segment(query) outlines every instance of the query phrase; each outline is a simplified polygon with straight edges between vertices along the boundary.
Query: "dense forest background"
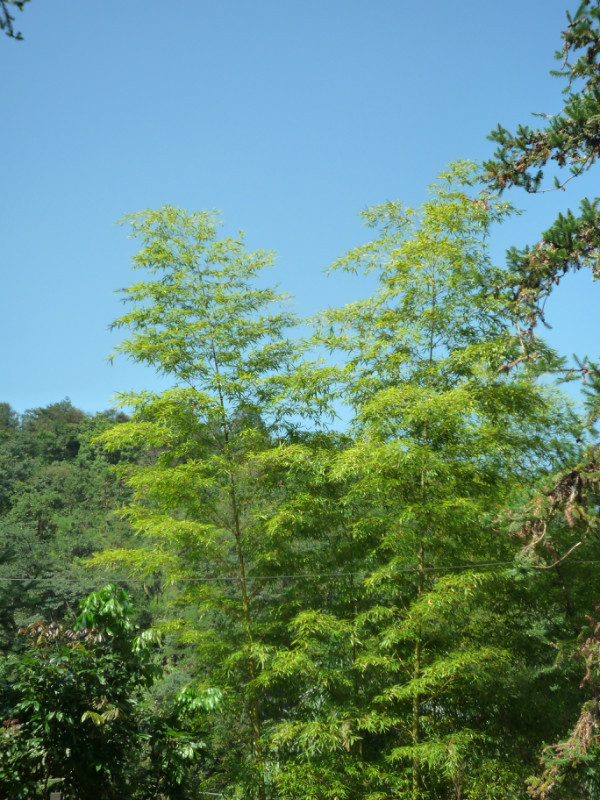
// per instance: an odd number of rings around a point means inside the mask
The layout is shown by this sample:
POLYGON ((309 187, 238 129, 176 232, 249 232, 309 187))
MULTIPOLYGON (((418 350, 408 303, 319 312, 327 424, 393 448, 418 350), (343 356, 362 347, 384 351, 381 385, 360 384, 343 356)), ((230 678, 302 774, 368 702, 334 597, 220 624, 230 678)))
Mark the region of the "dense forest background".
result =
POLYGON ((600 371, 588 357, 566 365, 538 335, 547 298, 568 272, 586 268, 598 275, 599 200, 585 199, 577 213, 566 210, 532 247, 509 250, 506 269, 493 265, 488 249, 495 227, 514 213, 504 191, 560 189, 594 165, 600 149, 600 2, 585 0, 568 21, 561 58, 565 109, 538 129, 495 130, 496 156, 481 167, 463 160, 446 167, 419 209, 391 201, 362 212, 372 238, 341 256, 331 270, 370 277, 371 294, 302 322, 289 309, 288 299, 262 281, 273 254, 248 250, 242 236, 220 237, 217 215, 165 206, 128 215, 123 221, 140 248, 131 262, 140 279, 121 292, 126 311, 112 325, 126 335, 115 353, 152 368, 171 383, 168 391, 122 393, 119 408, 90 416, 65 400, 21 414, 0 403, 0 797, 141 798, 221 797, 296 800, 409 798, 413 800, 588 799, 600 797, 600 641, 597 420, 600 371), (557 380, 582 380, 586 402, 575 408, 557 387, 557 380))

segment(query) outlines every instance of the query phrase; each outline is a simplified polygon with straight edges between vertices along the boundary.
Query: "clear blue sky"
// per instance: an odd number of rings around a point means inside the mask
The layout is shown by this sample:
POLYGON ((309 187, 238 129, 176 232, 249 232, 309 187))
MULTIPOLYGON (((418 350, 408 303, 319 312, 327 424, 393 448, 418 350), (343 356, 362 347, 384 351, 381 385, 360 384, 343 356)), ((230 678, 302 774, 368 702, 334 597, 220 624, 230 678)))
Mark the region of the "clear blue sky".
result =
MULTIPOLYGON (((26 37, 22 43, 0 36, 2 95, 0 214, 3 272, 0 321, 3 341, 0 398, 20 412, 68 397, 88 413, 105 409, 115 391, 158 386, 153 374, 120 359, 111 367, 104 360, 118 339, 107 327, 122 309, 113 291, 133 281, 128 260, 135 246, 113 222, 126 213, 167 203, 190 209, 221 209, 228 230, 245 229, 249 246, 276 250, 279 258, 271 279, 297 298, 297 310, 304 315, 345 300, 360 289, 322 272, 335 258, 365 237, 357 213, 367 205, 397 198, 416 205, 424 200, 427 186, 447 162, 460 157, 481 160, 493 152, 485 136, 499 122, 510 128, 529 119, 530 111, 557 112, 562 84, 548 75, 565 21, 566 0, 435 0, 426 4, 397 0, 178 0, 119 0, 32 0, 15 21, 26 37)), ((565 282, 549 306, 550 340, 563 352, 597 353, 599 288, 586 276, 565 282)), ((531 199, 514 191, 509 198, 528 212, 499 231, 492 245, 496 261, 502 261, 504 246, 534 242, 565 202, 575 205, 581 192, 596 193, 592 174, 568 194, 556 193, 531 199)))

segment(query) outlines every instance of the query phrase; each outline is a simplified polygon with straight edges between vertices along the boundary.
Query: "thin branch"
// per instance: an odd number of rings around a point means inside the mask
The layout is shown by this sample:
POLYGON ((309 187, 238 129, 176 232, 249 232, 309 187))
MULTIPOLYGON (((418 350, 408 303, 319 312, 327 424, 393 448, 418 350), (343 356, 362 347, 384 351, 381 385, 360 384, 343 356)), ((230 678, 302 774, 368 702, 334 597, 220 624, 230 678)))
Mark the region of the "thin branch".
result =
POLYGON ((559 559, 553 563, 549 565, 541 566, 537 566, 534 568, 542 570, 552 569, 556 567, 561 564, 561 562, 565 560, 571 553, 583 543, 583 539, 574 545, 559 559))

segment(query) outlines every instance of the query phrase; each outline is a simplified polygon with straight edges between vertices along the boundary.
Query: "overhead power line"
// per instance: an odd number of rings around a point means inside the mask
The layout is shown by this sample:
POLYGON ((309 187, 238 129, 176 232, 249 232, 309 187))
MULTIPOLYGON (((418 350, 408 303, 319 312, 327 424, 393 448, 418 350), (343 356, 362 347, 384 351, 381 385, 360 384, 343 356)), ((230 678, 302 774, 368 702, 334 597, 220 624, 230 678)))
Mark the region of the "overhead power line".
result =
MULTIPOLYGON (((506 567, 526 567, 539 570, 554 566, 550 565, 539 566, 522 564, 512 561, 497 561, 493 562, 480 562, 452 565, 424 567, 398 567, 386 577, 391 577, 395 574, 427 572, 436 573, 449 571, 490 570, 506 567)), ((255 581, 321 579, 349 577, 361 577, 365 578, 373 573, 347 571, 333 571, 335 572, 278 574, 270 575, 250 575, 245 578, 246 582, 255 581)), ((197 577, 191 576, 177 578, 174 582, 180 583, 229 582, 240 582, 241 578, 237 576, 214 576, 197 577)), ((20 576, 6 577, 0 576, 0 582, 39 582, 52 583, 55 578, 46 576, 42 577, 34 577, 20 576)), ((95 580, 111 582, 147 583, 150 578, 125 578, 121 576, 104 576, 95 576, 95 580)), ((599 565, 600 561, 592 560, 577 560, 573 559, 567 563, 583 565, 599 565)), ((81 578, 61 576, 61 581, 72 582, 82 582, 81 578)))

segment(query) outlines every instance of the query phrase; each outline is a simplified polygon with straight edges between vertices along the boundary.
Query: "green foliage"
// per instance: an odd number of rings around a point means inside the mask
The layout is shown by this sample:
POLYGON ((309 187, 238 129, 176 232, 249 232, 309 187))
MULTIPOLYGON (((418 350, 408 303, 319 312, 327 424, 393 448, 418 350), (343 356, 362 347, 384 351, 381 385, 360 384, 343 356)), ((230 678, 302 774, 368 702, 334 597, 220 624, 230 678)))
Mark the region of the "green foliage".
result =
POLYGON ((223 695, 218 689, 195 690, 188 685, 159 709, 142 702, 144 694, 163 673, 154 661, 155 634, 134 629, 131 596, 112 584, 82 600, 79 616, 72 630, 56 623, 37 622, 19 631, 28 641, 24 652, 9 657, 2 669, 2 713, 5 718, 0 739, 0 792, 16 798, 47 798, 49 789, 61 790, 64 797, 137 798, 157 797, 172 800, 189 797, 201 778, 203 764, 208 760, 206 717, 220 707, 223 695))
MULTIPOLYGON (((510 296, 494 289, 502 278, 486 253, 491 226, 512 212, 508 204, 475 195, 477 167, 461 161, 443 173, 428 202, 416 211, 391 202, 363 213, 376 237, 337 261, 335 268, 378 275, 374 296, 319 315, 314 342, 332 353, 329 363, 303 363, 304 347, 285 338, 294 316, 270 307, 281 299, 274 291, 258 288, 258 271, 270 263, 269 253, 247 253, 240 238, 218 239, 214 215, 165 207, 125 218, 143 247, 133 259, 145 278, 122 292, 130 308, 114 325, 130 332, 117 350, 173 379, 172 388, 160 394, 124 394, 121 399, 135 410, 132 418, 95 438, 110 453, 146 448, 151 455, 116 467, 132 496, 123 513, 144 542, 140 548, 121 547, 97 553, 92 563, 103 568, 125 567, 133 575, 165 579, 174 605, 161 627, 173 640, 171 681, 177 677, 181 657, 201 692, 212 729, 203 744, 209 767, 201 790, 245 797, 448 797, 514 797, 521 791, 540 738, 532 717, 543 715, 547 731, 557 731, 565 715, 544 716, 545 693, 556 678, 552 640, 566 617, 551 579, 526 582, 517 592, 511 570, 502 575, 494 565, 510 563, 520 547, 505 531, 519 524, 512 508, 532 485, 571 452, 568 417, 557 394, 536 384, 537 374, 556 358, 540 341, 536 368, 523 361, 508 326, 516 319, 510 296), (340 400, 352 410, 351 435, 300 429, 301 418, 315 424, 340 400), (530 610, 544 591, 551 606, 538 616, 530 610), (525 720, 517 709, 526 702, 533 708, 525 720), (510 615, 521 616, 521 625, 505 626, 510 615)), ((165 771, 184 778, 187 746, 165 771)), ((571 707, 574 685, 569 672, 563 707, 571 707)), ((169 752, 156 746, 153 764, 169 752)))
POLYGON ((73 631, 56 623, 37 622, 20 630, 27 641, 27 649, 18 656, 10 656, 2 670, 4 686, 2 701, 5 723, 1 741, 0 782, 3 792, 16 797, 45 797, 49 787, 56 787, 68 795, 112 798, 131 788, 130 769, 140 735, 137 724, 136 704, 142 687, 152 682, 157 673, 145 650, 135 652, 132 634, 125 638, 124 632, 132 627, 127 616, 129 600, 123 591, 111 586, 92 596, 82 608, 83 615, 89 618, 91 606, 95 609, 99 621, 118 631, 117 637, 102 628, 84 628, 80 618, 73 631))
POLYGON ((110 411, 90 418, 66 400, 47 407, 28 411, 20 418, 7 406, 3 407, 3 424, 0 430, 0 588, 2 595, 2 615, 0 619, 0 643, 5 651, 13 646, 16 627, 42 617, 57 622, 75 613, 80 599, 96 586, 96 579, 77 562, 78 558, 89 556, 97 547, 120 546, 132 540, 129 529, 114 516, 114 508, 126 499, 126 492, 118 477, 110 468, 113 463, 135 460, 138 454, 132 450, 113 453, 110 457, 90 440, 102 430, 121 423, 128 418, 110 411))

